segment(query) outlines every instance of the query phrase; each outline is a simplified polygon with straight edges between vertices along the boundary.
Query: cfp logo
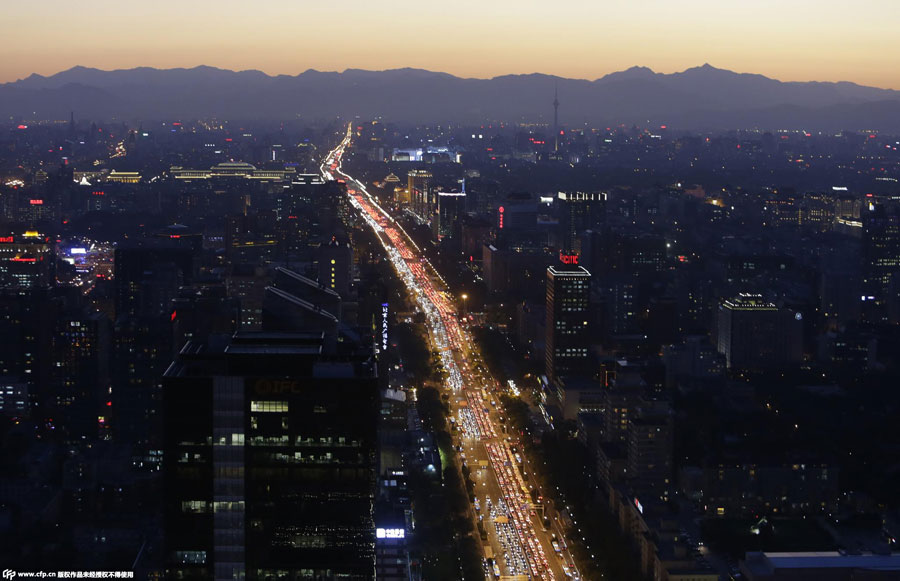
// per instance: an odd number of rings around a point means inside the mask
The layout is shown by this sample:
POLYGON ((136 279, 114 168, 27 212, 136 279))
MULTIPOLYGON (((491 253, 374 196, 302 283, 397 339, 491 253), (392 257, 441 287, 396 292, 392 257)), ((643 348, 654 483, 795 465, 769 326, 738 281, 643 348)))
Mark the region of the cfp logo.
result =
POLYGON ((15 571, 7 569, 4 569, 2 575, 3 579, 8 579, 10 580, 16 577, 17 573, 15 571))

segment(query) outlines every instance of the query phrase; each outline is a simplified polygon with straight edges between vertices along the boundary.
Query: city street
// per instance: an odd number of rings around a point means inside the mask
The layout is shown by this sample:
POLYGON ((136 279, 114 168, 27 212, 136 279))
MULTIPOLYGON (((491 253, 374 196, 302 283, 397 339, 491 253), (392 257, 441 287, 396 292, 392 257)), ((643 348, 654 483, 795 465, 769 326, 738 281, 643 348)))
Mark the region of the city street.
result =
POLYGON ((326 179, 339 179, 345 182, 351 203, 377 235, 394 267, 417 305, 425 315, 433 347, 438 351, 446 374, 445 391, 450 395, 451 417, 457 428, 454 438, 461 459, 469 469, 476 490, 475 513, 488 534, 485 553, 497 566, 489 568, 489 575, 499 578, 548 579, 579 578, 561 533, 554 522, 550 529, 544 529, 541 507, 533 504, 530 486, 526 480, 527 464, 517 451, 521 449, 500 420, 502 412, 493 393, 505 388, 488 375, 477 347, 457 311, 454 298, 448 293, 446 284, 403 229, 366 190, 364 185, 341 170, 341 158, 352 141, 352 126, 348 126, 346 137, 326 158, 320 169, 326 179))

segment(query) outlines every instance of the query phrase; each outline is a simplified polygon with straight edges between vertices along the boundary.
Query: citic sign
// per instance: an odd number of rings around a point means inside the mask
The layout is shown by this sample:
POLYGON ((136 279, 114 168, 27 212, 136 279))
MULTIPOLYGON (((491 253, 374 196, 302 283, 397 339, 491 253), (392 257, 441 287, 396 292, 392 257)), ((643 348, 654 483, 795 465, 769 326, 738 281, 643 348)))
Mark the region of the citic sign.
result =
POLYGON ((8 236, 6 237, 0 237, 0 243, 13 243, 14 241, 14 237, 12 236, 8 236))
POLYGON ((577 254, 564 254, 561 252, 559 256, 560 260, 563 264, 572 265, 577 265, 579 258, 577 254))

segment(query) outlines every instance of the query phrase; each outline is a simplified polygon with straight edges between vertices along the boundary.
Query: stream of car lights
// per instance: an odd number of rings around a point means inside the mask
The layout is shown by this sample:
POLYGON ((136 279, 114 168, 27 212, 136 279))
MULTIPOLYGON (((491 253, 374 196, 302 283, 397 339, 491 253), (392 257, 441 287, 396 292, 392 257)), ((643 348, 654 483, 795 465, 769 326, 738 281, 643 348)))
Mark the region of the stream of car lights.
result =
POLYGON ((376 234, 395 270, 421 310, 425 313, 433 344, 437 347, 447 378, 447 384, 453 392, 464 391, 466 399, 489 457, 489 461, 504 496, 504 505, 519 541, 520 548, 526 556, 531 579, 555 580, 554 576, 529 514, 530 500, 527 487, 516 469, 514 456, 507 442, 499 438, 486 410, 481 388, 467 389, 467 384, 474 386, 473 373, 464 365, 464 373, 453 354, 454 350, 460 352, 463 345, 472 346, 472 342, 460 324, 450 296, 447 292, 436 287, 434 281, 439 280, 446 289, 446 284, 401 226, 383 209, 368 192, 363 184, 341 170, 341 157, 352 141, 352 123, 343 140, 325 159, 320 168, 323 178, 334 181, 339 174, 345 181, 350 203, 376 234))

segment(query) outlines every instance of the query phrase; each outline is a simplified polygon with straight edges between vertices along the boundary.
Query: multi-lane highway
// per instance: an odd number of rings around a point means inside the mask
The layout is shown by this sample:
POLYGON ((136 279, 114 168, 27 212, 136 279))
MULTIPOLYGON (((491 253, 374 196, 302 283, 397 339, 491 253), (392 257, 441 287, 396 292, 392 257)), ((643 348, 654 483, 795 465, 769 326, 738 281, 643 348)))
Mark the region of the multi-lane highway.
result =
POLYGON ((341 159, 353 139, 352 125, 348 125, 346 136, 326 157, 320 168, 323 178, 344 180, 350 202, 377 235, 396 271, 419 308, 425 315, 433 347, 438 350, 446 375, 446 389, 450 396, 452 419, 457 428, 455 442, 476 486, 475 513, 487 532, 485 571, 489 577, 552 580, 578 577, 561 532, 544 528, 539 506, 534 505, 529 484, 527 462, 517 451, 515 438, 507 434, 492 394, 501 387, 487 374, 479 352, 457 310, 444 281, 425 258, 423 253, 390 214, 384 210, 366 190, 365 185, 341 170, 341 159))

